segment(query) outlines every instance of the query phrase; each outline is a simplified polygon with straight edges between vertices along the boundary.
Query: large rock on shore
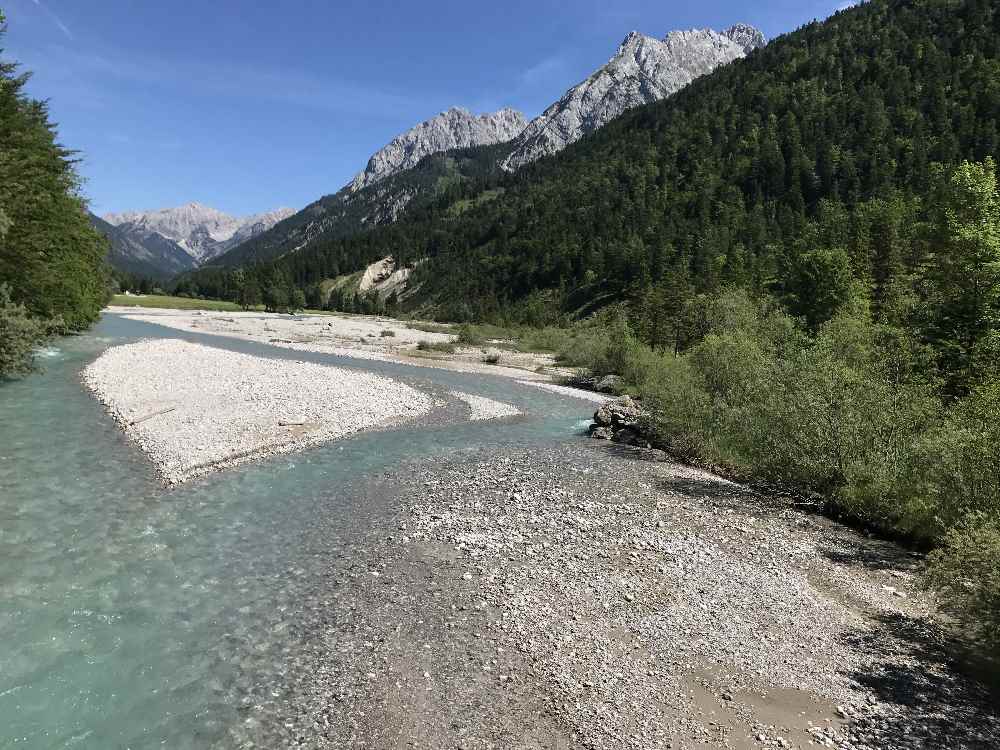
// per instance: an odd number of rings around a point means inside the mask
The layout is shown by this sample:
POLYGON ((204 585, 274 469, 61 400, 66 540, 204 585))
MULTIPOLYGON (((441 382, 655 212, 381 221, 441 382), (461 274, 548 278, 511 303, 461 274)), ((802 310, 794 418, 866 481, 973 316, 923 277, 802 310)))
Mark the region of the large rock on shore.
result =
POLYGON ((627 395, 602 405, 594 414, 594 422, 590 428, 590 436, 599 439, 607 439, 620 443, 632 445, 649 445, 642 433, 642 421, 645 413, 639 404, 627 395))

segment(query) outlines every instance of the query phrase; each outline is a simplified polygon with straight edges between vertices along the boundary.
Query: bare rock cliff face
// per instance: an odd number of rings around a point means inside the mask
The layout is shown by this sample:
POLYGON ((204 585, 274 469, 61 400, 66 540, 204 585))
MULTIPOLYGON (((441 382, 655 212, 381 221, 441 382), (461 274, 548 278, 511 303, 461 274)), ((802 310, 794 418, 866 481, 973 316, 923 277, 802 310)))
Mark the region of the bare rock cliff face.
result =
POLYGON ((176 243, 198 264, 208 262, 243 241, 270 228, 279 221, 295 213, 293 209, 281 208, 261 214, 245 217, 234 217, 210 207, 193 202, 183 206, 149 211, 134 211, 105 215, 104 220, 117 227, 124 235, 139 238, 153 232, 176 243))
POLYGON ((356 175, 348 187, 352 192, 356 192, 383 179, 388 176, 413 167, 427 156, 452 149, 495 144, 509 141, 521 133, 527 123, 524 116, 516 110, 505 108, 491 114, 475 115, 462 108, 454 107, 397 136, 387 145, 372 155, 365 169, 356 175))
POLYGON ((662 40, 631 32, 608 63, 569 91, 530 123, 515 141, 513 151, 500 165, 510 172, 537 159, 557 152, 589 133, 599 128, 629 109, 666 98, 699 77, 721 65, 743 57, 751 51, 766 44, 761 31, 745 24, 738 24, 720 33, 709 29, 671 32, 662 40))

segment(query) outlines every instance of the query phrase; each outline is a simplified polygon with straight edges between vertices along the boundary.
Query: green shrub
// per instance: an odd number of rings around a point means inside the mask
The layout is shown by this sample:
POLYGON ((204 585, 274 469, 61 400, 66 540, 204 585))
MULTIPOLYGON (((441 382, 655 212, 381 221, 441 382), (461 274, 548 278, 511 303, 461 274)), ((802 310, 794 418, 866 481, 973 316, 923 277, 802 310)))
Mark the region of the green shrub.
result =
POLYGON ((417 349, 421 351, 453 354, 456 350, 455 344, 450 342, 433 342, 426 340, 422 340, 418 342, 417 349))
POLYGON ((35 350, 51 337, 52 333, 60 324, 56 321, 49 321, 30 316, 24 306, 12 302, 9 287, 5 284, 0 284, 0 379, 13 376, 24 375, 36 370, 35 357, 35 350))
POLYGON ((380 337, 395 337, 395 331, 388 329, 383 329, 380 333, 380 337))
POLYGON ((450 325, 434 323, 416 322, 408 322, 407 327, 414 330, 430 333, 452 333, 454 328, 450 325))
POLYGON ((1000 515, 995 509, 993 514, 974 513, 967 516, 944 536, 942 545, 929 556, 925 583, 937 592, 944 607, 954 613, 995 652, 1000 653, 1000 515))
POLYGON ((517 348, 522 351, 533 352, 558 352, 567 347, 574 334, 571 329, 549 326, 538 329, 525 329, 518 335, 517 348))
POLYGON ((482 359, 483 363, 495 365, 500 363, 501 359, 501 354, 498 352, 492 352, 485 355, 482 359))
POLYGON ((485 340, 483 334, 474 326, 470 324, 463 324, 458 327, 456 342, 459 344, 469 346, 477 346, 482 344, 485 340))
POLYGON ((557 353, 557 359, 560 363, 570 366, 581 367, 596 372, 602 367, 609 344, 610 338, 607 330, 597 327, 588 327, 576 330, 559 349, 557 353))
POLYGON ((649 414, 645 430, 660 444, 682 459, 690 460, 707 458, 709 453, 705 443, 711 420, 711 405, 702 376, 693 365, 689 358, 669 354, 662 357, 655 375, 645 380, 639 394, 649 414))
POLYGON ((944 417, 933 425, 915 442, 905 492, 909 516, 920 520, 914 531, 921 537, 933 541, 961 523, 965 516, 979 514, 1000 514, 1000 379, 994 379, 977 388, 965 399, 952 406, 944 417))

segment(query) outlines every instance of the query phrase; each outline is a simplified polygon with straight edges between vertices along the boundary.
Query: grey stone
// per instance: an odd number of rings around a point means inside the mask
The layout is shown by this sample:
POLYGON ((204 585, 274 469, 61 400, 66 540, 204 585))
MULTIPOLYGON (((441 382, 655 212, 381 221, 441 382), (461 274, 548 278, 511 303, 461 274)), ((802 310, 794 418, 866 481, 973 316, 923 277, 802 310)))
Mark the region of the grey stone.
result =
POLYGON ((596 426, 591 429, 590 433, 590 437, 597 439, 612 440, 614 436, 614 434, 610 427, 604 426, 596 426))
POLYGON ((505 108, 493 113, 476 115, 463 108, 453 107, 397 136, 385 146, 371 156, 365 169, 356 175, 347 187, 349 191, 356 192, 391 175, 415 166, 424 158, 430 155, 453 149, 496 144, 509 141, 522 132, 526 124, 523 114, 510 108, 505 108))

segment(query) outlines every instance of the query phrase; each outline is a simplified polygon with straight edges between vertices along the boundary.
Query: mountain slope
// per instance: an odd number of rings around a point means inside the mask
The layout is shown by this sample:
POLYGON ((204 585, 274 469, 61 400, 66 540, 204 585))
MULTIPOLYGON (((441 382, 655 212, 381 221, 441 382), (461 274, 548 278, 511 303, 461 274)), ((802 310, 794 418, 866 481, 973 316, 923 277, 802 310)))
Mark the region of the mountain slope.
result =
POLYGON ((193 202, 183 206, 149 211, 133 211, 109 214, 102 218, 125 235, 142 245, 152 232, 177 243, 193 260, 196 265, 209 261, 243 241, 263 232, 279 221, 295 213, 292 209, 280 208, 273 211, 247 217, 234 217, 210 207, 193 202))
POLYGON ((283 275, 302 287, 322 281, 331 267, 348 273, 389 255, 402 263, 427 259, 415 267, 412 279, 421 291, 408 299, 450 318, 551 315, 595 300, 639 299, 648 288, 711 290, 727 283, 779 290, 810 249, 846 248, 853 273, 871 293, 876 310, 890 306, 888 296, 921 262, 922 245, 914 235, 920 199, 933 183, 935 161, 945 165, 1000 156, 1000 58, 1000 11, 986 0, 873 0, 774 40, 756 53, 702 77, 667 100, 633 110, 553 157, 528 165, 499 183, 504 193, 478 203, 474 192, 461 196, 471 207, 456 217, 445 205, 424 205, 396 224, 289 255, 276 264, 283 275))
POLYGON ((473 181, 483 181, 494 171, 498 158, 507 151, 505 143, 464 149, 452 150, 426 157, 415 167, 391 174, 372 184, 359 189, 348 186, 335 194, 323 197, 258 236, 235 247, 212 261, 211 266, 233 267, 275 259, 283 255, 352 235, 394 221, 413 203, 418 204, 436 200, 459 185, 473 181))
POLYGON ((89 212, 90 224, 109 240, 108 261, 113 268, 126 273, 159 281, 164 281, 195 267, 195 262, 188 253, 175 242, 153 231, 142 234, 126 232, 89 212))
POLYGON ((356 175, 347 189, 356 192, 398 172, 414 167, 427 156, 450 150, 493 145, 510 141, 524 129, 527 122, 521 113, 507 107, 496 112, 477 116, 462 108, 453 107, 401 134, 384 147, 371 156, 365 169, 356 175))
MULTIPOLYGON (((527 125, 521 113, 508 109, 479 117, 455 107, 401 134, 371 157, 366 168, 336 195, 325 196, 254 241, 219 258, 212 265, 231 267, 273 258, 396 220, 416 196, 430 200, 437 194, 436 181, 427 179, 430 173, 439 178, 440 163, 399 182, 372 189, 386 179, 415 168, 429 155, 472 146, 492 147, 498 163, 511 170, 545 154, 554 153, 632 107, 664 98, 698 76, 765 44, 760 31, 741 23, 720 34, 710 30, 672 32, 662 41, 632 33, 612 60, 527 125)), ((471 156, 477 176, 484 172, 478 156, 471 156)), ((469 178, 466 160, 457 165, 460 173, 469 178)))
POLYGON ((535 118, 514 141, 512 152, 502 163, 503 168, 512 171, 543 156, 555 153, 606 124, 629 109, 666 98, 699 77, 764 45, 766 40, 759 31, 745 24, 738 24, 720 33, 710 30, 672 31, 661 41, 632 31, 625 39, 612 59, 535 118))

